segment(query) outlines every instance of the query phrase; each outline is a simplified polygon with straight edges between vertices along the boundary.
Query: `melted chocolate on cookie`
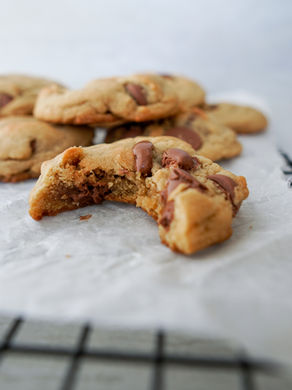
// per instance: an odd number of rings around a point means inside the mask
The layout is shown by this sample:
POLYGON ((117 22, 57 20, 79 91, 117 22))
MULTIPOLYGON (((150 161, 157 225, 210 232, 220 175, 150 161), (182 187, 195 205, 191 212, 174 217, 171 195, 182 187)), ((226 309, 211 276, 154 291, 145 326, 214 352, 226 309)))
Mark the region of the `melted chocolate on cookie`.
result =
POLYGON ((132 83, 128 83, 125 87, 126 90, 130 95, 136 102, 139 105, 147 105, 147 101, 144 89, 140 85, 132 83))
POLYGON ((142 141, 138 143, 133 147, 133 152, 135 157, 136 171, 141 173, 144 176, 149 176, 151 173, 151 171, 153 163, 152 159, 153 145, 151 142, 147 141, 142 141))
POLYGON ((181 139, 187 142, 196 150, 200 149, 203 143, 201 138, 195 131, 190 128, 183 126, 180 126, 165 130, 164 135, 166 135, 176 137, 181 139))
POLYGON ((162 160, 162 166, 165 167, 176 166, 183 169, 188 170, 192 169, 193 168, 199 164, 197 159, 196 158, 192 158, 188 153, 181 149, 176 148, 172 148, 167 150, 163 153, 162 160))

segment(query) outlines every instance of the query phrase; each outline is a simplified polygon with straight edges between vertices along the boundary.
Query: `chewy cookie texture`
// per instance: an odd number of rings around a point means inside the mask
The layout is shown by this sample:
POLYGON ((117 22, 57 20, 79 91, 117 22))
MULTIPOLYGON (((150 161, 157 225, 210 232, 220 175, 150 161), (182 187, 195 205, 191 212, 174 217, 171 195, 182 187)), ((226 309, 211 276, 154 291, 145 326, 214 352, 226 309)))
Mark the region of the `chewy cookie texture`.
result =
POLYGON ((108 130, 105 140, 107 144, 121 139, 137 136, 173 136, 181 139, 189 143, 197 153, 215 161, 235 157, 241 153, 242 147, 235 133, 229 128, 208 118, 207 114, 201 109, 195 107, 182 113, 160 121, 141 123, 131 123, 108 130))
POLYGON ((73 91, 55 86, 49 87, 42 90, 36 103, 34 114, 37 118, 55 123, 70 124, 78 125, 83 124, 95 126, 108 127, 131 121, 138 122, 163 118, 178 112, 179 108, 179 102, 178 97, 171 83, 166 79, 157 75, 149 75, 135 75, 127 77, 117 77, 95 80, 86 85, 83 89, 73 91))
POLYGON ((57 83, 53 81, 37 77, 24 75, 10 74, 0 76, 0 118, 17 115, 32 115, 36 99, 38 94, 43 87, 57 83))
POLYGON ((57 126, 42 122, 32 117, 19 117, 11 117, 0 120, 0 181, 11 182, 15 182, 32 178, 37 178, 40 173, 40 169, 42 162, 54 157, 69 147, 77 145, 84 146, 91 145, 94 133, 92 129, 88 128, 75 128, 71 126, 57 126))
POLYGON ((246 134, 250 134, 259 132, 264 131, 268 123, 266 118, 260 111, 248 106, 237 105, 228 103, 218 103, 220 104, 208 105, 203 105, 203 109, 207 112, 209 118, 214 120, 223 125, 227 126, 231 128, 238 133, 246 134))
POLYGON ((232 217, 236 214, 242 201, 249 195, 245 179, 221 168, 210 160, 198 155, 188 143, 173 137, 163 137, 141 137, 125 139, 111 144, 101 144, 86 148, 78 147, 70 148, 52 160, 44 163, 40 177, 30 196, 30 214, 36 221, 47 215, 55 215, 61 212, 108 200, 131 203, 143 209, 157 221, 161 240, 172 249, 188 255, 216 243, 226 240, 231 234, 232 217))

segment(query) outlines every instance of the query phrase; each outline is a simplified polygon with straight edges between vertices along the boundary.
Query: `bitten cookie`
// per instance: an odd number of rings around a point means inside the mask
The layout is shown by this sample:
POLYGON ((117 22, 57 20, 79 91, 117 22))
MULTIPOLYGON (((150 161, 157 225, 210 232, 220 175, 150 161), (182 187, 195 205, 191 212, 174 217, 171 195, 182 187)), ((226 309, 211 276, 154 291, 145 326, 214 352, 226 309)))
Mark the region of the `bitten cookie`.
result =
POLYGON ((178 96, 178 102, 180 111, 187 111, 191 108, 199 105, 204 103, 205 99, 205 92, 199 84, 192 80, 185 77, 175 75, 165 74, 161 74, 161 77, 164 77, 169 83, 178 96))
POLYGON ((53 84, 57 84, 53 81, 31 76, 10 74, 11 75, 4 75, 0 76, 0 117, 20 115, 31 115, 33 111, 34 105, 39 91, 44 87, 53 84))
POLYGON ((103 127, 110 127, 119 124, 131 121, 139 122, 149 120, 166 117, 178 111, 178 97, 169 82, 162 77, 155 75, 134 75, 129 77, 119 77, 95 80, 86 85, 83 89, 74 91, 67 90, 56 86, 50 87, 42 90, 38 98, 34 112, 34 114, 37 118, 54 123, 79 125, 84 124, 103 127))
POLYGON ((173 250, 189 254, 229 238, 232 232, 231 223, 242 202, 248 195, 245 178, 225 170, 210 160, 196 154, 188 143, 173 137, 139 137, 127 139, 110 144, 101 144, 86 148, 70 148, 54 159, 43 164, 41 175, 30 196, 30 215, 38 221, 44 216, 55 215, 61 212, 108 200, 131 203, 143 209, 157 221, 161 240, 173 250))
POLYGON ((208 105, 203 105, 204 109, 210 118, 216 120, 217 122, 229 127, 236 131, 238 133, 248 134, 249 133, 254 133, 264 131, 267 126, 268 122, 266 118, 260 111, 255 109, 251 107, 226 103, 218 103, 220 104, 208 105))
POLYGON ((92 129, 88 128, 77 128, 66 126, 53 126, 30 117, 10 117, 5 119, 0 120, 0 181, 9 182, 15 182, 31 178, 35 178, 39 176, 41 163, 54 157, 69 147, 74 146, 86 146, 91 145, 94 134, 92 129))
POLYGON ((158 136, 165 135, 177 137, 191 144, 197 153, 214 161, 217 160, 230 158, 241 154, 242 147, 237 138, 236 134, 230 129, 223 125, 209 119, 204 111, 194 107, 193 109, 161 121, 140 124, 132 123, 121 126, 108 130, 105 140, 108 143, 129 137, 144 136, 158 136))

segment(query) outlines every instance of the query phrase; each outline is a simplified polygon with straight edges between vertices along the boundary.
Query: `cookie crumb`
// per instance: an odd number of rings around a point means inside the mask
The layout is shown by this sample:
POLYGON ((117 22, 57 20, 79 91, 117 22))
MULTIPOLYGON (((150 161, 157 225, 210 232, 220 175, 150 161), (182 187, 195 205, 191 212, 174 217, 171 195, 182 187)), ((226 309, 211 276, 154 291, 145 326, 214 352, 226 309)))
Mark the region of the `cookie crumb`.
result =
POLYGON ((79 217, 80 221, 87 220, 91 218, 93 216, 90 214, 82 216, 79 217))
POLYGON ((250 224, 249 229, 253 229, 253 225, 251 225, 250 224))
POLYGON ((67 258, 71 258, 72 256, 70 254, 66 254, 65 257, 67 258))

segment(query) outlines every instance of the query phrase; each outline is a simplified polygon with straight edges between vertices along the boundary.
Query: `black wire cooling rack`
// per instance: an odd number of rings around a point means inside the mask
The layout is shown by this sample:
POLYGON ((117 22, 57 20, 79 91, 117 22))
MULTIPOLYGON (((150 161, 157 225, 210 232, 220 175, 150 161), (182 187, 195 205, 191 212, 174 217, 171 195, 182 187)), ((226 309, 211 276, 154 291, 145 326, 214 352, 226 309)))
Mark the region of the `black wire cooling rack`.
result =
POLYGON ((188 390, 192 389, 221 390, 262 390, 271 389, 284 390, 292 388, 292 382, 275 381, 282 369, 277 365, 268 361, 251 359, 241 351, 218 341, 195 338, 188 335, 176 334, 161 330, 153 332, 146 331, 103 329, 93 327, 89 324, 69 326, 68 324, 61 324, 27 321, 22 318, 0 319, 0 390, 32 390, 30 389, 83 390, 99 389, 104 390, 188 390), (267 383, 274 383, 276 387, 266 387, 267 383), (260 375, 266 380, 257 380, 260 375), (55 336, 50 340, 50 334, 55 336), (33 380, 36 372, 37 379, 33 380))
POLYGON ((279 152, 284 160, 285 165, 283 166, 282 167, 282 171, 284 175, 287 180, 288 186, 290 188, 292 188, 292 160, 289 155, 281 150, 279 152))

